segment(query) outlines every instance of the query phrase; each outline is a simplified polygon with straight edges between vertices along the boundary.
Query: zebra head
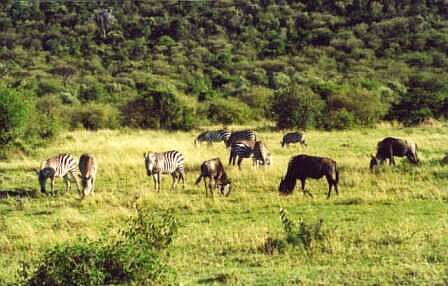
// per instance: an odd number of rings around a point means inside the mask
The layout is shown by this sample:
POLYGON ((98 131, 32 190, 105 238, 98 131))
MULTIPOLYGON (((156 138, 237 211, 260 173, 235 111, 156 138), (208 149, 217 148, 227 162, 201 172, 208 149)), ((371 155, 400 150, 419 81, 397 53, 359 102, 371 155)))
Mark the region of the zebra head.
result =
POLYGON ((222 195, 227 196, 229 195, 232 189, 231 179, 227 179, 226 181, 218 183, 218 186, 220 191, 222 195))
POLYGON ((51 177, 54 177, 55 173, 55 171, 53 168, 48 167, 38 170, 36 170, 36 173, 38 177, 39 185, 40 183, 41 192, 44 193, 46 192, 46 180, 51 177))
POLYGON ((143 154, 145 162, 145 166, 147 173, 148 176, 151 176, 153 172, 154 166, 154 157, 152 152, 148 152, 143 154))

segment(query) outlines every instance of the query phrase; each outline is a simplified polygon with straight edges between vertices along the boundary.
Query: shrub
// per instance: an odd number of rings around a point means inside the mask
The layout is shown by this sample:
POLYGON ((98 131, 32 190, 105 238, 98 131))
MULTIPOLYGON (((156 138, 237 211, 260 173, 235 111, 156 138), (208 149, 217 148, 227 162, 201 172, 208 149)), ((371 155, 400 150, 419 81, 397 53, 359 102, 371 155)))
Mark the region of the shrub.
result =
POLYGON ((81 127, 92 130, 105 129, 112 129, 120 127, 120 113, 118 109, 110 105, 95 103, 90 103, 79 106, 77 106, 72 115, 71 126, 74 128, 81 127))
POLYGON ((62 82, 58 80, 51 78, 43 78, 38 81, 37 91, 37 95, 39 96, 43 96, 49 94, 55 94, 64 91, 64 86, 62 82))
POLYGON ((334 129, 342 130, 343 129, 351 129, 355 127, 356 123, 355 116, 344 108, 338 110, 332 111, 329 112, 327 117, 324 118, 322 123, 321 124, 324 128, 329 130, 334 129))
POLYGON ((271 111, 276 122, 277 128, 307 128, 315 126, 325 105, 324 101, 316 94, 307 87, 293 85, 288 88, 277 90, 273 98, 271 106, 271 111))
POLYGON ((246 104, 235 98, 231 98, 225 99, 219 98, 209 103, 207 114, 208 119, 215 123, 230 124, 239 124, 247 122, 252 118, 251 110, 246 104))
POLYGON ((5 147, 12 143, 16 140, 22 138, 26 131, 29 121, 29 114, 33 114, 32 105, 31 101, 19 90, 11 89, 0 87, 0 147, 5 147))
POLYGON ((108 95, 108 93, 104 85, 94 78, 92 77, 87 77, 85 78, 84 78, 80 85, 79 94, 79 98, 83 101, 90 101, 105 100, 108 95))
POLYGON ((160 128, 172 130, 190 130, 196 126, 195 111, 193 104, 175 92, 161 87, 155 87, 155 88, 147 90, 144 94, 133 99, 126 104, 122 110, 125 125, 137 128, 160 128))
POLYGON ((290 244, 303 247, 303 249, 309 253, 318 250, 320 251, 329 249, 328 239, 329 237, 329 231, 323 227, 323 220, 321 219, 315 223, 310 223, 306 222, 301 218, 297 223, 293 223, 288 217, 286 210, 282 208, 280 210, 280 216, 283 228, 286 235, 286 241, 290 244))
POLYGON ((165 261, 169 247, 177 231, 177 223, 170 211, 150 211, 138 207, 136 216, 129 219, 126 227, 119 231, 119 237, 112 241, 105 240, 93 241, 84 238, 74 242, 61 244, 45 251, 42 258, 33 270, 29 267, 19 274, 25 285, 106 285, 117 284, 154 285, 169 284, 173 282, 174 271, 168 267, 165 261))

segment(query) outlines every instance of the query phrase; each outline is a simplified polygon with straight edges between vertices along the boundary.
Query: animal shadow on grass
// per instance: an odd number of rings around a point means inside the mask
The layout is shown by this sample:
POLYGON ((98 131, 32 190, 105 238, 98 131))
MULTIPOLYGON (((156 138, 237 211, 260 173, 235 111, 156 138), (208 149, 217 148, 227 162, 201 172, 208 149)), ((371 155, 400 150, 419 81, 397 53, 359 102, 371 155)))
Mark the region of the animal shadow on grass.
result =
POLYGON ((33 198, 37 197, 37 193, 34 189, 18 188, 13 188, 15 189, 1 190, 0 191, 0 199, 5 199, 9 197, 17 197, 15 198, 29 197, 33 198))

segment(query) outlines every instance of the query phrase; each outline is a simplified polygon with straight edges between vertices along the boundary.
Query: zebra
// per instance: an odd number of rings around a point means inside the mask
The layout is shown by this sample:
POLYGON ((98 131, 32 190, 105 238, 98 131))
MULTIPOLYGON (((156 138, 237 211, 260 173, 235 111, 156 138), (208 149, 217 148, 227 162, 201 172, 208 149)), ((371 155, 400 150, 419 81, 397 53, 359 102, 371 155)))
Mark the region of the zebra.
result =
POLYGON ((240 142, 232 143, 231 147, 229 159, 229 165, 234 165, 237 158, 239 159, 237 163, 240 170, 241 168, 241 163, 244 158, 253 158, 253 165, 258 165, 259 161, 263 165, 270 165, 271 161, 271 155, 269 151, 265 145, 260 141, 238 141, 240 142))
POLYGON ((288 133, 283 136, 281 144, 282 147, 288 147, 289 144, 294 143, 299 143, 304 146, 308 146, 307 145, 305 141, 305 136, 303 133, 297 132, 290 132, 292 133, 288 133))
POLYGON ((243 131, 238 131, 232 132, 230 136, 226 142, 225 140, 226 147, 229 147, 234 143, 245 140, 246 141, 256 141, 257 139, 256 133, 254 131, 250 130, 241 130, 243 131))
POLYGON ((147 175, 153 177, 155 187, 156 191, 160 191, 160 184, 161 174, 171 174, 173 180, 171 190, 174 191, 177 183, 182 179, 183 187, 185 186, 185 182, 184 161, 184 156, 179 151, 171 150, 173 151, 161 152, 162 153, 154 152, 148 152, 144 153, 145 167, 146 167, 147 175))
POLYGON ((96 179, 96 174, 98 167, 96 158, 93 155, 89 154, 83 154, 80 158, 79 165, 81 182, 82 188, 82 194, 83 198, 84 196, 94 192, 94 186, 96 179))
POLYGON ((49 177, 51 181, 51 192, 54 193, 54 185, 56 177, 63 177, 66 187, 66 192, 70 190, 71 186, 69 178, 69 174, 73 177, 76 183, 79 193, 80 189, 79 183, 77 177, 78 173, 76 160, 71 154, 64 153, 50 158, 42 162, 39 170, 35 169, 36 174, 37 174, 42 193, 46 193, 46 182, 49 177))
POLYGON ((203 132, 197 136, 198 137, 194 140, 194 144, 197 146, 202 142, 207 142, 209 146, 212 145, 212 142, 226 142, 229 138, 231 134, 231 132, 225 129, 220 129, 222 130, 211 131, 207 131, 203 132))

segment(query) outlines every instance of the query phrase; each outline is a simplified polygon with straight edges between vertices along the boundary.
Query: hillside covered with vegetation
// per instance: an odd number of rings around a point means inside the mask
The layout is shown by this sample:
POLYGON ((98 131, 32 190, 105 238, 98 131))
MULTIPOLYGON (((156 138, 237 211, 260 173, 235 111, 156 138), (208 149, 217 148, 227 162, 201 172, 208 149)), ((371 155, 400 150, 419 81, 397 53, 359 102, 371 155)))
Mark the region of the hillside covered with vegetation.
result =
POLYGON ((340 129, 372 125, 382 120, 398 120, 407 124, 415 124, 427 118, 443 118, 448 114, 448 4, 444 1, 376 1, 366 0, 332 1, 285 0, 239 1, 24 1, 7 0, 0 2, 0 108, 3 114, 15 114, 16 120, 11 124, 6 117, 0 119, 2 145, 16 138, 48 137, 62 129, 83 127, 93 129, 126 126, 143 128, 190 129, 205 124, 238 124, 263 119, 274 120, 279 127, 340 129), (11 112, 11 108, 25 112, 11 112))

